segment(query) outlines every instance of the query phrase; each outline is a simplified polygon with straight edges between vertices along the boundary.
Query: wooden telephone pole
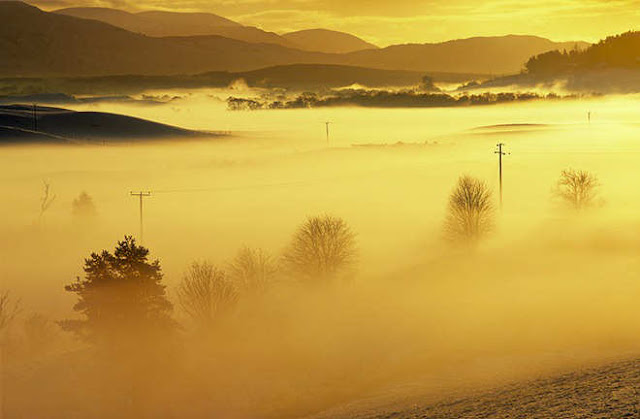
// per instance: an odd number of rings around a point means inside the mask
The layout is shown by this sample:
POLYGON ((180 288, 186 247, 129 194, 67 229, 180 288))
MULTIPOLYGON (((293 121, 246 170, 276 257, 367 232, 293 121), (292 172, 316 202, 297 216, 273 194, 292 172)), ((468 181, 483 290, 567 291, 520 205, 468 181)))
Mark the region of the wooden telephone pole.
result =
POLYGON ((494 154, 498 154, 499 158, 499 177, 500 199, 500 208, 502 211, 503 205, 503 163, 502 165, 503 156, 509 154, 505 152, 504 153, 503 148, 506 145, 503 143, 498 143, 497 145, 497 149, 494 154))
POLYGON ((140 237, 139 237, 141 244, 143 241, 143 236, 144 232, 143 225, 143 198, 152 196, 150 191, 144 192, 145 191, 140 191, 138 192, 130 192, 131 197, 132 196, 136 196, 139 198, 139 202, 140 232, 140 237))
POLYGON ((326 137, 327 147, 329 144, 330 134, 329 127, 331 123, 332 122, 325 122, 326 128, 326 137))

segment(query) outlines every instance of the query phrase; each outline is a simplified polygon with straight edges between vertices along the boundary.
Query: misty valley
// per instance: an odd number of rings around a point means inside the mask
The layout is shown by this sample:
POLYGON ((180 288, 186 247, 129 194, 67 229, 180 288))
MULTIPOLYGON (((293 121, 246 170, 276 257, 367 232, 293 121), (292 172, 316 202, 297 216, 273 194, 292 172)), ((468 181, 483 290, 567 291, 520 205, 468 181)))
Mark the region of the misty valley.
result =
MULTIPOLYGON (((8 314, 17 309, 4 339, 4 409, 34 417, 51 413, 98 417, 147 412, 153 417, 193 416, 274 417, 314 415, 349 401, 384 393, 370 408, 395 406, 403 401, 393 396, 404 384, 414 383, 401 397, 428 401, 473 386, 482 388, 629 356, 639 349, 636 337, 637 195, 628 187, 639 149, 633 97, 438 109, 370 109, 346 108, 229 112, 225 103, 195 92, 180 105, 145 106, 110 103, 79 105, 75 109, 125 114, 202 131, 224 130, 225 136, 141 142, 126 140, 68 145, 7 145, 2 148, 2 187, 7 195, 2 210, 2 274, 8 314), (77 298, 64 287, 85 276, 83 262, 92 252, 111 251, 129 234, 150 251, 149 261, 159 259, 165 298, 174 306, 169 315, 177 326, 165 335, 146 337, 126 335, 128 324, 113 326, 123 332, 114 346, 96 346, 59 327, 59 322, 83 318, 73 308, 77 298), (302 227, 325 217, 343 222, 350 233, 348 269, 318 276, 286 260, 302 227), (465 174, 487 184, 490 226, 473 245, 455 243, 447 234, 452 193, 465 174), (563 169, 585 170, 598 177, 597 195, 587 209, 575 211, 555 193, 563 169), (194 269, 216 286, 205 321, 182 304, 185 278, 194 278, 194 269), (499 209, 498 157, 494 153, 498 142, 505 143, 503 210, 499 209), (250 272, 257 269, 260 285, 245 288, 237 263, 250 272), (144 235, 141 241, 138 191, 151 192, 144 200, 144 235), (123 381, 135 388, 120 391, 123 381), (325 121, 331 121, 327 143, 325 121)), ((326 414, 330 417, 351 416, 347 407, 326 414)))
POLYGON ((262 1, 32 1, 0 1, 0 334, 0 417, 8 419, 333 418, 527 419, 640 417, 640 306, 640 191, 637 174, 640 151, 640 32, 627 30, 637 12, 629 2, 532 2, 526 6, 501 2, 372 2, 262 1))

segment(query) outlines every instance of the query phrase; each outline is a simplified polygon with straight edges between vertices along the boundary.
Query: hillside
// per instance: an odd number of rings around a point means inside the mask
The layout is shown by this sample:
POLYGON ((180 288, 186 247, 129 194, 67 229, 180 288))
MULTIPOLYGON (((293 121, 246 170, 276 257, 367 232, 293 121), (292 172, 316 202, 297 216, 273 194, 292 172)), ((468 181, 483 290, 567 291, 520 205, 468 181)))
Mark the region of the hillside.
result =
POLYGON ((322 29, 310 29, 283 34, 282 37, 290 41, 302 49, 328 53, 346 53, 363 50, 372 49, 378 49, 378 47, 355 36, 347 33, 322 29))
POLYGON ((272 32, 267 32, 254 27, 245 26, 220 16, 209 13, 183 13, 159 11, 151 11, 136 13, 131 13, 117 9, 93 7, 67 8, 54 11, 54 13, 86 19, 98 20, 132 32, 154 37, 198 36, 209 35, 216 35, 252 43, 270 43, 295 48, 296 45, 272 32))
POLYGON ((29 141, 34 142, 48 142, 59 143, 79 141, 146 139, 146 140, 205 136, 205 134, 127 116, 100 112, 77 112, 58 108, 37 106, 35 120, 33 106, 13 105, 0 105, 0 143, 29 141))
POLYGON ((531 57, 525 64, 524 70, 521 74, 493 79, 476 87, 480 88, 512 86, 546 86, 551 87, 561 85, 564 89, 575 92, 622 93, 631 93, 640 91, 640 32, 628 32, 615 36, 609 37, 583 50, 551 51, 531 57))
POLYGON ((628 32, 620 35, 609 37, 583 50, 574 50, 547 52, 530 58, 525 65, 526 73, 540 75, 593 70, 593 69, 616 68, 640 69, 640 32, 628 32))
MULTIPOLYGON (((375 399, 365 401, 357 406, 332 409, 324 413, 312 416, 315 419, 327 418, 338 419, 383 419, 419 418, 440 419, 477 419, 481 418, 504 419, 537 419, 564 418, 579 419, 598 418, 607 419, 636 418, 640 417, 640 397, 637 390, 640 386, 640 360, 618 362, 600 367, 580 370, 562 375, 533 381, 527 381, 478 392, 469 392, 465 395, 445 397, 439 402, 428 400, 421 402, 410 397, 411 403, 396 402, 386 407, 378 407, 375 399)), ((403 395, 397 394, 395 398, 401 400, 403 395)))

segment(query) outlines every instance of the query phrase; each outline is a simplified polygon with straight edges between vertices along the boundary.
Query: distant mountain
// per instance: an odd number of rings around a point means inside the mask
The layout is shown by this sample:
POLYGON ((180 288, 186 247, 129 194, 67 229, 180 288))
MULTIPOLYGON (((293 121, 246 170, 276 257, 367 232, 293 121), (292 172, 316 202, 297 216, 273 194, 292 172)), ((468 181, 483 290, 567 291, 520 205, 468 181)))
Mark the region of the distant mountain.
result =
POLYGON ((0 1, 0 76, 78 76, 132 74, 150 75, 191 74, 217 70, 234 71, 246 71, 285 63, 308 62, 321 62, 327 59, 322 54, 287 48, 273 44, 253 44, 217 36, 155 38, 131 32, 102 22, 42 11, 35 7, 16 1, 0 1))
POLYGON ((440 72, 450 72, 496 74, 518 73, 522 68, 525 62, 532 56, 548 51, 570 49, 577 45, 580 50, 585 48, 590 44, 583 42, 554 42, 547 39, 533 36, 508 35, 496 37, 479 37, 449 41, 441 43, 396 45, 381 49, 361 51, 349 54, 344 63, 374 68, 416 70, 426 70, 440 72))
POLYGON ((529 57, 554 49, 573 46, 535 37, 513 36, 459 40, 440 44, 406 45, 341 54, 331 54, 301 50, 271 43, 255 44, 219 36, 151 37, 122 29, 100 21, 83 19, 56 13, 47 13, 19 1, 0 1, 0 77, 58 76, 143 75, 164 75, 193 74, 215 71, 246 72, 272 66, 304 64, 344 65, 377 69, 425 72, 500 74, 518 72, 529 57))
POLYGON ((245 26, 233 21, 211 13, 182 13, 159 11, 151 11, 136 13, 131 13, 117 9, 93 7, 69 8, 54 11, 54 13, 85 19, 98 20, 129 31, 154 37, 176 37, 214 35, 254 43, 271 43, 294 48, 294 44, 274 33, 264 31, 254 27, 245 26))
POLYGON ((287 33, 281 36, 302 49, 328 53, 346 53, 363 50, 372 49, 380 48, 355 36, 347 33, 323 29, 310 29, 295 32, 287 33))

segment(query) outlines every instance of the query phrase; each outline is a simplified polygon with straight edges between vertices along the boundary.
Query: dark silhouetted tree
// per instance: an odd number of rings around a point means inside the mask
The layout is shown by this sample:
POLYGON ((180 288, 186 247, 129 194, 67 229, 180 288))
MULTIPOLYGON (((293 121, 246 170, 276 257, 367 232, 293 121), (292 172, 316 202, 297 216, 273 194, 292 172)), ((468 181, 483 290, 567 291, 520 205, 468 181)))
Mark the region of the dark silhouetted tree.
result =
POLYGON ((565 204, 571 208, 579 211, 593 206, 598 196, 599 181, 595 175, 587 171, 570 169, 567 169, 562 171, 554 192, 556 196, 562 200, 565 204))
POLYGON ((105 250, 100 253, 93 253, 85 260, 84 269, 85 275, 83 279, 79 278, 73 283, 64 288, 69 292, 75 293, 79 298, 74 307, 75 311, 83 315, 82 320, 67 320, 59 323, 63 329, 74 332, 93 341, 104 341, 116 343, 119 338, 139 338, 170 329, 175 325, 170 316, 173 307, 166 297, 165 287, 162 283, 163 276, 159 261, 149 261, 149 249, 138 245, 133 237, 127 236, 118 243, 113 254, 105 250))
POLYGON ((326 215, 324 216, 310 217, 295 233, 292 241, 283 258, 283 262, 290 273, 301 280, 309 280, 313 281, 333 279, 348 274, 353 267, 357 253, 355 235, 343 219, 326 215))
POLYGON ((229 279, 224 271, 219 269, 208 263, 196 263, 192 264, 183 277, 176 291, 180 306, 189 317, 201 328, 207 328, 215 325, 221 317, 230 312, 235 306, 238 300, 238 289, 229 279))
POLYGON ((230 263, 228 269, 229 275, 234 284, 244 293, 263 293, 272 284, 275 279, 278 269, 275 261, 268 253, 261 249, 256 249, 245 247, 238 252, 236 256, 230 263))
POLYGON ((457 185, 450 195, 447 214, 445 224, 445 231, 448 238, 453 241, 471 243, 476 242, 492 230, 493 226, 494 207, 492 201, 492 194, 485 182, 470 176, 462 176, 458 181, 457 185))

